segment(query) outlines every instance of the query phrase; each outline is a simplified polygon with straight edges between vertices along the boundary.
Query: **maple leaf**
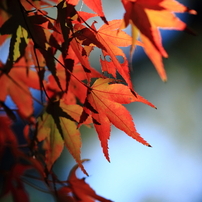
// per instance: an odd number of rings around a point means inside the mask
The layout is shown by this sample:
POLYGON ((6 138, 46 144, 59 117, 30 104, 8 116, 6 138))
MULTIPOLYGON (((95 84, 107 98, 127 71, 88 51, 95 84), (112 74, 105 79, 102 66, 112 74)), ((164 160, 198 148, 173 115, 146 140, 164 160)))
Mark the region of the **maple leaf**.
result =
POLYGON ((185 23, 180 20, 173 12, 188 12, 192 14, 196 14, 195 10, 191 10, 185 6, 174 0, 155 0, 151 1, 143 0, 122 0, 123 5, 126 11, 122 24, 120 27, 122 29, 127 27, 130 22, 132 29, 132 35, 133 39, 131 53, 134 49, 137 37, 140 32, 140 37, 143 43, 144 50, 154 65, 158 73, 163 81, 167 80, 166 72, 165 72, 162 60, 162 57, 168 58, 168 55, 164 49, 161 40, 161 36, 158 28, 169 29, 182 30, 186 30, 188 29, 185 23))
POLYGON ((114 78, 116 78, 116 70, 117 70, 127 83, 131 89, 133 89, 132 84, 129 73, 128 63, 125 55, 121 49, 118 46, 126 47, 130 45, 131 45, 131 41, 132 39, 129 35, 122 31, 117 32, 117 31, 120 26, 121 20, 113 20, 108 23, 109 24, 105 24, 98 30, 97 31, 94 25, 95 23, 92 24, 91 28, 87 28, 84 26, 80 25, 80 29, 73 35, 77 37, 77 39, 81 40, 82 45, 84 45, 88 46, 92 44, 93 44, 102 50, 104 56, 104 60, 101 61, 102 66, 102 70, 107 72, 113 75, 114 78), (117 56, 121 56, 124 60, 123 64, 120 63, 117 57, 117 56), (110 62, 106 61, 106 56, 110 56, 110 62))
MULTIPOLYGON (((16 29, 15 27, 16 30, 14 30, 12 36, 10 40, 9 51, 9 53, 6 64, 4 66, 4 70, 5 68, 8 73, 10 71, 14 63, 18 62, 25 53, 25 51, 28 41, 28 34, 27 32, 21 25, 17 26, 15 25, 16 29)), ((0 28, 1 30, 2 29, 7 25, 4 25, 0 28)), ((0 35, 2 31, 0 30, 0 35)), ((7 36, 7 35, 8 34, 4 35, 7 36)), ((6 21, 7 22, 10 20, 6 21)), ((3 23, 6 24, 8 23, 3 23)))
MULTIPOLYGON (((59 195, 59 199, 62 201, 79 202, 93 202, 97 201, 104 202, 112 202, 112 201, 98 195, 96 193, 85 181, 85 179, 81 179, 77 178, 76 173, 76 171, 78 167, 78 165, 77 165, 73 167, 68 177, 67 181, 69 185, 61 188, 58 191, 59 195)), ((89 160, 84 160, 81 162, 87 161, 89 160)))
MULTIPOLYGON (((23 2, 10 0, 8 7, 8 11, 11 17, 0 27, 0 35, 6 35, 10 34, 11 35, 8 58, 6 63, 3 68, 8 72, 10 71, 13 65, 25 55, 27 50, 31 51, 31 47, 27 48, 32 42, 32 47, 33 51, 31 52, 34 63, 36 67, 43 66, 47 65, 47 67, 54 77, 60 87, 59 79, 55 75, 55 63, 53 55, 55 50, 49 45, 51 33, 50 30, 54 30, 56 33, 57 29, 52 25, 56 22, 54 20, 47 17, 47 13, 44 11, 40 11, 37 9, 40 5, 44 5, 44 2, 34 1, 33 4, 30 0, 29 2, 22 0, 23 2), (34 12, 29 12, 25 9, 30 9, 35 8, 34 12)), ((42 83, 42 78, 40 82, 42 83)))
POLYGON ((4 67, 8 73, 14 64, 28 53, 25 51, 30 51, 30 47, 28 50, 28 46, 30 46, 31 42, 34 50, 35 54, 32 53, 32 57, 38 56, 37 59, 37 65, 35 61, 35 66, 38 66, 42 64, 45 66, 44 60, 48 65, 48 67, 54 76, 54 65, 52 61, 50 56, 48 57, 44 50, 47 50, 51 56, 48 46, 49 39, 51 35, 49 29, 55 30, 53 25, 54 21, 50 19, 46 17, 45 18, 46 12, 39 12, 38 10, 35 12, 26 12, 27 6, 32 8, 36 6, 34 2, 33 5, 31 2, 23 1, 21 3, 16 1, 10 1, 14 4, 12 6, 17 8, 12 9, 10 3, 8 6, 8 12, 10 17, 6 20, 0 28, 0 34, 4 36, 11 35, 10 43, 9 48, 9 53, 6 64, 5 63, 4 67), (40 51, 35 47, 39 48, 40 46, 40 51), (43 55, 43 57, 40 56, 43 55))
MULTIPOLYGON (((102 66, 102 70, 107 72, 113 75, 114 78, 116 78, 116 69, 125 80, 132 89, 132 85, 129 73, 128 63, 125 55, 122 50, 117 47, 126 47, 131 45, 131 40, 133 39, 129 35, 122 31, 117 32, 118 27, 120 26, 121 20, 111 20, 108 25, 105 24, 99 28, 97 35, 98 40, 103 44, 104 44, 106 50, 102 50, 104 56, 105 58, 108 54, 109 55, 112 61, 109 62, 104 58, 105 65, 107 63, 108 68, 103 68, 107 66, 102 66), (117 61, 118 61, 116 56, 120 56, 122 57, 124 61, 122 64, 120 62, 118 65, 117 61)), ((103 60, 102 63, 103 65, 103 60)))
MULTIPOLYGON (((71 100, 70 98, 75 101, 77 97, 81 103, 84 103, 86 96, 87 90, 86 85, 82 81, 87 80, 93 78, 102 77, 104 76, 97 71, 89 66, 89 72, 86 72, 83 67, 79 62, 79 60, 76 56, 74 52, 71 48, 71 46, 70 45, 67 57, 66 56, 65 60, 75 61, 74 62, 72 69, 70 70, 69 66, 65 67, 67 66, 65 65, 62 57, 59 57, 57 66, 56 67, 56 74, 60 81, 61 86, 62 90, 61 90, 54 79, 52 75, 49 75, 48 80, 49 81, 46 86, 47 93, 49 94, 49 97, 62 93, 62 95, 65 91, 66 102, 68 100, 66 99, 71 100), (75 98, 71 97, 74 96, 75 98)), ((70 104, 74 104, 77 102, 76 101, 72 103, 67 103, 70 104)))
MULTIPOLYGON (((69 4, 68 0, 66 4, 63 0, 57 5, 58 11, 57 21, 57 26, 59 27, 62 37, 60 36, 59 40, 60 40, 62 46, 61 51, 62 49, 63 63, 62 61, 63 67, 67 68, 66 69, 66 74, 68 74, 68 77, 66 78, 67 82, 67 87, 68 85, 68 81, 72 73, 73 67, 73 66, 78 60, 80 62, 85 72, 88 77, 88 81, 89 83, 91 78, 90 74, 92 69, 88 60, 88 56, 86 52, 82 46, 76 41, 73 35, 72 22, 76 18, 78 17, 78 14, 75 9, 74 6, 69 4), (74 52, 74 58, 69 58, 67 53, 65 52, 70 52, 71 55, 73 54, 71 52, 74 52), (71 65, 67 64, 70 60, 68 59, 71 59, 71 65)), ((53 34, 57 36, 56 32, 53 34)))
POLYGON ((7 96, 10 96, 18 108, 18 111, 21 116, 25 118, 29 118, 33 113, 33 98, 29 90, 29 87, 40 90, 39 79, 39 78, 36 72, 27 68, 22 66, 25 62, 22 57, 22 62, 17 63, 15 63, 21 65, 18 67, 13 67, 9 73, 8 74, 4 73, 3 68, 0 68, 0 84, 1 88, 0 95, 0 101, 4 102, 5 101, 7 96))
POLYGON ((100 16, 103 21, 107 24, 108 24, 107 20, 106 19, 103 11, 102 4, 101 0, 93 0, 95 1, 87 0, 83 0, 86 5, 100 16))
MULTIPOLYGON (((76 161, 84 173, 88 175, 83 166, 80 157, 81 139, 79 130, 78 130, 76 122, 78 122, 82 111, 82 107, 78 105, 67 105, 61 102, 55 101, 57 102, 50 103, 48 107, 44 113, 38 119, 37 138, 39 142, 44 141, 43 147, 46 152, 45 160, 48 170, 50 170, 55 162, 61 154, 65 145, 76 161)), ((89 124, 89 121, 86 122, 89 124)))
POLYGON ((91 69, 92 69, 89 62, 87 54, 85 52, 84 48, 80 46, 80 45, 75 39, 72 39, 71 43, 70 41, 70 45, 76 56, 83 67, 83 68, 86 73, 87 76, 89 72, 90 73, 91 73, 91 69))
POLYGON ((0 28, 0 35, 11 35, 8 58, 4 68, 5 68, 7 72, 9 72, 15 62, 16 62, 24 55, 26 46, 27 46, 28 40, 28 33, 26 29, 26 27, 20 5, 21 5, 20 2, 11 0, 12 1, 7 2, 6 1, 4 6, 4 3, 3 6, 9 17, 2 25, 0 28), (9 5, 5 6, 7 3, 9 5))
POLYGON ((80 120, 81 124, 90 114, 92 117, 94 125, 99 137, 104 154, 107 160, 110 161, 108 151, 108 140, 110 137, 110 127, 111 123, 131 137, 145 145, 150 146, 140 135, 136 130, 131 116, 127 109, 120 104, 128 104, 132 102, 142 102, 151 106, 156 107, 136 93, 133 93, 128 86, 122 84, 112 83, 117 81, 113 79, 106 79, 98 78, 94 83, 88 93, 86 100, 84 104, 84 110, 82 114, 80 120))

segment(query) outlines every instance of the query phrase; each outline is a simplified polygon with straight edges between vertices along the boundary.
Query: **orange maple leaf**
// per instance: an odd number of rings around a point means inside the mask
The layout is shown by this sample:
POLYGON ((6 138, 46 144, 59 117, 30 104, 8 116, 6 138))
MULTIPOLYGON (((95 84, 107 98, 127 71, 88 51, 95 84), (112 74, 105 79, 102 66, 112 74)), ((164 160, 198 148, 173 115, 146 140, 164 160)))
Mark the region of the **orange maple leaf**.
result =
MULTIPOLYGON (((82 170, 87 176, 87 173, 83 166, 81 162, 80 156, 80 152, 82 141, 81 142, 80 132, 77 127, 77 123, 79 119, 82 112, 82 107, 78 105, 67 105, 63 102, 54 102, 50 103, 47 109, 38 119, 37 138, 39 142, 43 141, 43 148, 45 151, 45 160, 48 170, 50 170, 55 162, 61 154, 65 145, 78 164, 82 170)), ((92 122, 89 118, 84 124, 88 125, 92 122)))
POLYGON ((168 29, 183 30, 188 29, 185 23, 180 20, 173 12, 188 12, 191 14, 196 14, 196 11, 190 9, 185 6, 174 0, 154 0, 150 1, 146 0, 122 0, 123 5, 126 11, 122 24, 120 28, 122 29, 127 27, 130 22, 132 29, 132 33, 133 41, 132 45, 131 52, 133 51, 136 43, 136 38, 138 37, 138 33, 140 33, 140 37, 143 43, 144 50, 154 65, 158 73, 163 81, 167 81, 166 71, 165 73, 164 66, 162 61, 162 57, 168 58, 168 55, 162 45, 160 32, 158 28, 168 29))
POLYGON ((110 136, 110 127, 111 123, 131 137, 145 145, 150 146, 140 135, 136 130, 133 121, 132 117, 127 109, 120 104, 128 104, 132 102, 142 102, 151 106, 156 107, 142 97, 137 94, 134 95, 128 86, 122 84, 114 83, 112 82, 117 82, 113 79, 106 79, 98 78, 94 83, 88 93, 86 100, 84 104, 84 110, 82 114, 80 120, 80 124, 90 115, 92 116, 93 122, 96 130, 100 139, 102 148, 103 148, 103 152, 107 160, 110 161, 108 151, 108 140, 110 136))
POLYGON ((17 66, 19 63, 20 67, 13 67, 8 74, 3 72, 3 68, 0 68, 0 84, 1 88, 0 95, 0 101, 4 102, 5 101, 7 96, 10 96, 18 108, 18 111, 20 115, 24 118, 29 118, 33 113, 33 98, 30 91, 29 90, 30 87, 36 89, 40 89, 38 73, 34 71, 26 68, 27 67, 21 67, 25 65, 25 62, 20 62, 25 59, 23 57, 19 62, 15 64, 17 66))
MULTIPOLYGON (((102 1, 100 0, 93 0, 95 1, 89 0, 83 0, 84 4, 86 4, 86 6, 87 6, 100 16, 100 17, 106 24, 108 23, 104 14, 102 6, 102 1)), ((79 0, 67 0, 65 1, 69 4, 71 4, 75 6, 78 4, 79 0)))
POLYGON ((108 23, 106 19, 103 11, 102 4, 101 0, 93 0, 95 1, 88 0, 84 0, 84 3, 95 12, 97 13, 106 24, 108 23))
POLYGON ((97 35, 97 39, 102 43, 105 48, 105 49, 102 50, 104 57, 104 60, 101 62, 102 66, 102 70, 107 72, 113 75, 114 78, 116 78, 116 69, 128 84, 131 89, 132 89, 132 84, 131 82, 127 59, 123 51, 118 47, 126 47, 131 45, 132 38, 129 35, 122 31, 117 32, 118 27, 120 26, 121 20, 111 20, 108 25, 104 24, 105 25, 101 26, 96 35, 97 35), (121 63, 117 60, 117 56, 121 56, 125 62, 121 63), (107 61, 105 58, 109 54, 111 61, 107 61))
POLYGON ((122 76, 132 90, 132 83, 130 78, 130 74, 126 57, 122 50, 118 46, 126 47, 130 45, 131 45, 131 40, 133 39, 129 35, 122 31, 117 32, 117 31, 120 26, 121 20, 113 20, 108 23, 109 24, 105 24, 98 30, 96 30, 94 22, 91 27, 92 28, 88 28, 82 25, 78 25, 74 26, 79 30, 73 35, 76 36, 78 40, 80 40, 82 45, 89 46, 96 46, 101 49, 104 56, 104 60, 101 60, 102 70, 102 71, 106 71, 111 74, 112 74, 115 79, 116 77, 116 71, 118 71, 121 76, 122 76), (117 57, 117 56, 121 56, 124 60, 123 64, 120 63, 117 57), (106 56, 110 56, 110 61, 106 61, 106 56))
MULTIPOLYGON (((74 98, 71 100, 75 100, 77 97, 81 103, 84 103, 86 96, 86 94, 87 90, 85 85, 82 81, 90 79, 92 78, 103 77, 99 72, 92 68, 89 63, 88 70, 90 71, 86 73, 83 67, 79 62, 79 60, 70 45, 69 49, 68 54, 65 59, 65 60, 69 59, 74 61, 74 63, 72 69, 70 70, 69 66, 65 65, 62 56, 59 57, 58 62, 56 68, 56 75, 59 79, 61 85, 61 89, 60 89, 53 76, 54 75, 49 75, 48 79, 49 81, 46 86, 47 93, 48 93, 50 98, 54 95, 57 95, 58 93, 62 93, 66 92, 64 96, 67 98, 66 100, 68 104, 75 104, 76 102, 67 101, 72 99, 69 98, 74 98)), ((85 58, 80 56, 81 60, 85 61, 85 58)))

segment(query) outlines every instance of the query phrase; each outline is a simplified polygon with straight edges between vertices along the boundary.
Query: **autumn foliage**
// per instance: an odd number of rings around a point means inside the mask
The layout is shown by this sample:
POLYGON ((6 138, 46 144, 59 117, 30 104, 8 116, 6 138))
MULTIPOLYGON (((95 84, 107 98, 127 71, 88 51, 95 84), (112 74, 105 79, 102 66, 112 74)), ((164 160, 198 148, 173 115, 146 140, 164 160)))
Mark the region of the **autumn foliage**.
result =
POLYGON ((69 201, 74 202, 78 201, 89 202, 97 200, 104 202, 110 201, 96 194, 94 190, 82 179, 78 179, 75 173, 78 166, 84 173, 88 175, 80 156, 82 143, 80 129, 82 125, 90 128, 94 128, 98 135, 104 155, 108 161, 110 161, 108 145, 112 125, 123 131, 129 136, 146 146, 151 147, 149 143, 140 136, 136 129, 131 115, 124 105, 134 102, 141 102, 154 108, 155 106, 137 93, 134 89, 130 76, 130 63, 125 54, 120 47, 130 46, 130 58, 137 46, 141 46, 155 67, 160 77, 163 81, 167 80, 162 58, 167 58, 168 54, 163 47, 159 28, 193 32, 174 13, 187 12, 191 14, 197 13, 174 0, 121 0, 125 11, 122 19, 108 20, 104 13, 101 0, 83 0, 84 4, 91 9, 92 13, 76 10, 79 0, 0 0, 0 46, 9 41, 9 50, 6 62, 0 62, 0 106, 2 112, 0 118, 0 158, 4 159, 9 150, 13 160, 9 169, 1 171, 5 188, 1 192, 1 197, 11 193, 14 201, 30 201, 29 196, 25 190, 26 180, 22 177, 38 179, 45 182, 58 201, 69 201), (70 173, 66 181, 61 182, 52 170, 53 166, 62 153, 65 146, 71 154, 77 163, 70 173), (20 145, 18 135, 12 131, 11 126, 19 116, 25 123, 23 135, 27 145, 20 145), (91 66, 89 58, 95 49, 100 49, 101 55, 97 59, 100 69, 91 66), (38 117, 34 117, 33 100, 40 103, 43 107, 43 111, 38 117), (30 91, 30 87, 41 91, 41 100, 36 100, 30 91), (17 114, 5 102, 9 95, 17 107, 17 114), (89 25, 88 20, 100 17, 104 25, 98 26, 95 20, 89 25), (58 14, 54 18, 49 14, 48 9, 52 9, 58 14), (131 36, 122 30, 131 25, 131 36), (29 170, 33 170, 38 174, 32 176, 29 170), (21 148, 27 148, 26 152, 21 148))

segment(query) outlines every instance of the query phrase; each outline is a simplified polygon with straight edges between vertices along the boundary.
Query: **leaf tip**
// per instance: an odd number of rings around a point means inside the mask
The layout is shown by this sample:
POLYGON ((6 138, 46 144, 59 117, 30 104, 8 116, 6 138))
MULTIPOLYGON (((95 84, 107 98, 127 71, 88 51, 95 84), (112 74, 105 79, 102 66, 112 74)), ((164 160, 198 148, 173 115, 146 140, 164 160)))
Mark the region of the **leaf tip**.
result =
POLYGON ((106 155, 105 156, 105 157, 109 163, 111 162, 110 159, 109 154, 108 154, 106 155))
POLYGON ((85 175, 89 177, 89 176, 88 172, 87 172, 82 164, 83 162, 90 161, 90 159, 84 159, 78 164, 80 168, 85 175))
POLYGON ((103 152, 106 159, 110 164, 110 159, 109 154, 107 149, 109 148, 107 147, 105 148, 107 148, 106 150, 103 146, 103 152))
POLYGON ((109 24, 105 16, 100 16, 100 17, 104 22, 105 24, 109 25, 109 24))
POLYGON ((189 12, 188 13, 193 15, 197 15, 197 11, 192 9, 187 11, 189 12))

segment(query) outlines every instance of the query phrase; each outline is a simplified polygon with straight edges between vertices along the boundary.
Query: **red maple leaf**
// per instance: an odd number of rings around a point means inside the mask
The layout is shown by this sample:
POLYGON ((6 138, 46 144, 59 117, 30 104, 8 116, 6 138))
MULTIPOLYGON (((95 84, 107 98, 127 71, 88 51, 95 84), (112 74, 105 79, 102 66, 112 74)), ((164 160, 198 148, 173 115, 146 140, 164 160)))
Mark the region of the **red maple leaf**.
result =
MULTIPOLYGON (((76 173, 76 171, 78 167, 78 165, 75 165, 70 172, 69 176, 67 181, 69 185, 63 187, 58 190, 59 195, 59 199, 62 201, 77 202, 93 202, 97 201, 104 202, 113 202, 103 197, 98 195, 85 181, 85 179, 81 179, 77 178, 76 173)), ((88 160, 84 160, 82 162, 86 161, 88 160)))
POLYGON ((154 65, 162 80, 165 81, 167 80, 166 72, 165 72, 162 60, 162 56, 163 57, 167 58, 168 56, 162 45, 160 32, 158 28, 169 29, 182 30, 186 30, 188 29, 185 23, 180 20, 174 13, 177 12, 188 12, 192 14, 196 14, 195 10, 191 10, 185 6, 174 0, 154 0, 150 1, 146 0, 122 0, 122 2, 126 11, 121 27, 121 29, 126 28, 130 23, 132 27, 132 32, 133 42, 131 51, 133 51, 136 43, 135 40, 138 36, 138 32, 140 35, 140 39, 142 40, 144 49, 146 53, 154 65))
POLYGON ((14 65, 18 66, 19 63, 19 67, 15 67, 12 68, 8 74, 3 72, 3 68, 4 67, 0 68, 0 84, 1 88, 0 95, 0 101, 4 102, 5 101, 7 96, 10 96, 16 105, 18 109, 20 115, 24 118, 29 118, 33 113, 33 98, 30 91, 29 90, 30 87, 36 89, 40 89, 38 73, 34 71, 25 67, 26 63, 22 57, 21 60, 17 63, 14 65))
POLYGON ((80 40, 81 44, 87 46, 96 46, 101 49, 105 60, 101 60, 102 70, 103 71, 107 71, 110 75, 111 73, 115 79, 117 70, 121 76, 122 76, 132 90, 132 83, 130 77, 129 71, 128 64, 126 57, 122 50, 118 47, 126 47, 130 45, 131 45, 131 41, 132 39, 129 35, 122 31, 117 32, 117 31, 120 26, 121 20, 113 20, 106 24, 102 25, 99 30, 96 30, 95 25, 95 21, 90 28, 88 28, 82 25, 78 25, 74 26, 79 30, 73 35, 76 36, 78 40, 80 40), (121 56, 123 58, 124 62, 121 64, 118 59, 117 56, 121 56), (106 56, 110 56, 110 61, 106 61, 106 56))
POLYGON ((110 130, 111 123, 131 137, 145 145, 150 146, 140 135, 136 130, 133 121, 132 117, 127 109, 120 104, 128 104, 132 102, 142 102, 151 106, 156 107, 136 93, 135 95, 128 86, 113 82, 117 82, 113 79, 106 79, 98 78, 94 83, 88 93, 86 100, 84 104, 84 110, 82 114, 80 120, 80 124, 90 115, 92 116, 93 122, 96 130, 100 139, 102 148, 103 148, 103 153, 109 162, 108 145, 108 139, 110 138, 110 134, 111 128, 110 130))

